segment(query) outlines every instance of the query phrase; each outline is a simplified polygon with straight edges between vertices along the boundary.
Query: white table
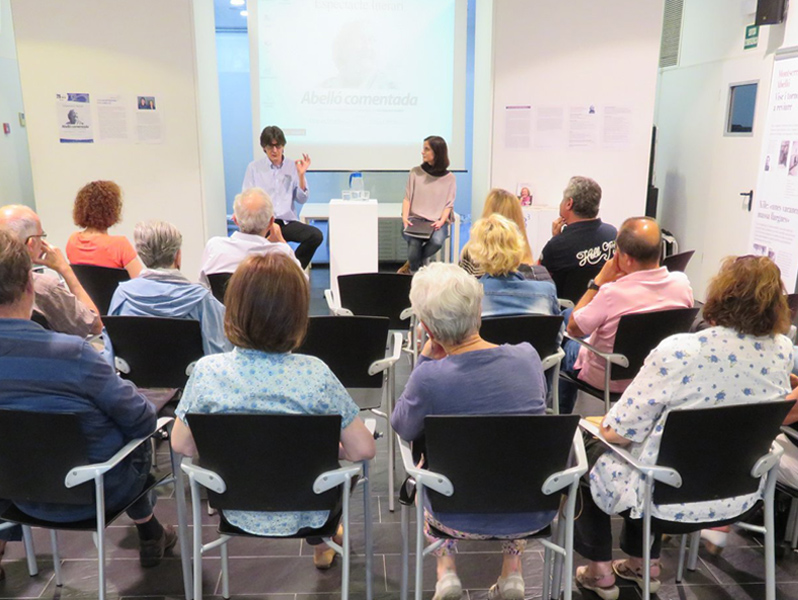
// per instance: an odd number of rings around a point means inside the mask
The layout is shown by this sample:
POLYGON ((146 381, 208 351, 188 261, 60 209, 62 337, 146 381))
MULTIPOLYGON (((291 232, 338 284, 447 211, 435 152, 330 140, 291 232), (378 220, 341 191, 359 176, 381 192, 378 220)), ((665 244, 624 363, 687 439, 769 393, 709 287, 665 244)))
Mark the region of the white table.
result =
POLYGON ((378 200, 361 200, 355 201, 334 199, 324 207, 328 208, 330 260, 330 283, 335 298, 340 298, 338 290, 338 276, 355 273, 376 273, 378 269, 378 200))

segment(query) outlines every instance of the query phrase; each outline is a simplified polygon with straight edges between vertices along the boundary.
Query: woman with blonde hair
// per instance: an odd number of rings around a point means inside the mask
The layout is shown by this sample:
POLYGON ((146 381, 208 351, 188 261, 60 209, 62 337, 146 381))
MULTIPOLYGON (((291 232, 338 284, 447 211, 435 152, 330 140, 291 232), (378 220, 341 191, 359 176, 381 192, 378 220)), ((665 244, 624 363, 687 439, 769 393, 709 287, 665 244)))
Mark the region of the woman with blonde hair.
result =
MULTIPOLYGON (((536 265, 526 232, 526 228, 522 211, 517 197, 505 189, 494 188, 488 194, 483 209, 482 218, 486 218, 495 213, 507 218, 516 224, 521 234, 524 250, 518 270, 525 279, 544 281, 553 281, 546 268, 540 265, 536 265)), ((484 271, 479 264, 471 255, 467 244, 461 255, 460 266, 470 273, 477 277, 483 275, 484 271)))
POLYGON ((515 223, 495 212, 477 221, 472 227, 470 239, 463 251, 479 266, 483 274, 479 278, 485 292, 482 316, 492 316, 516 314, 532 314, 559 315, 560 311, 555 287, 552 281, 527 279, 520 272, 522 261, 528 250, 525 238, 515 223))

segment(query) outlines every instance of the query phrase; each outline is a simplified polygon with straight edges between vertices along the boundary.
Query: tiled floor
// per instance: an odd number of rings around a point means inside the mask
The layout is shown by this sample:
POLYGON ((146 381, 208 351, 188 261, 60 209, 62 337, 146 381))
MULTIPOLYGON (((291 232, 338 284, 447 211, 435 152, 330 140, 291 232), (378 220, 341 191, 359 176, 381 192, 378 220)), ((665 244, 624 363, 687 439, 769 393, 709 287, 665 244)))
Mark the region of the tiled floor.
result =
MULTIPOLYGON (((234 598, 253 600, 335 600, 340 597, 340 565, 325 573, 314 570, 310 556, 313 551, 300 540, 263 540, 237 538, 230 542, 231 590, 234 598)), ((678 586, 673 583, 676 560, 676 541, 668 542, 663 553, 663 586, 658 595, 659 599, 698 600, 765 599, 762 547, 758 540, 735 533, 723 554, 715 558, 701 549, 697 571, 687 574, 684 583, 678 586)), ((64 586, 58 589, 54 584, 49 539, 45 531, 34 531, 40 574, 32 578, 28 576, 20 544, 10 544, 3 565, 7 573, 6 580, 0 583, 0 598, 96 599, 97 572, 95 554, 90 533, 61 533, 59 537, 63 567, 64 586)), ((157 568, 145 570, 138 565, 136 535, 131 523, 124 518, 109 528, 108 585, 110 599, 147 598, 154 600, 182 598, 182 579, 177 551, 157 568)), ((375 600, 397 600, 401 562, 399 513, 390 513, 387 500, 387 440, 378 441, 378 454, 372 473, 375 550, 373 575, 375 600)), ((492 542, 467 542, 461 544, 457 560, 459 573, 467 590, 463 600, 483 600, 499 572, 501 561, 499 544, 492 542)), ((353 498, 353 542, 352 597, 359 600, 365 597, 363 548, 362 491, 359 487, 353 498)), ((790 554, 777 562, 778 599, 798 600, 798 554, 790 554)), ((541 598, 542 547, 536 542, 531 542, 523 559, 528 598, 541 598)), ((220 598, 220 573, 218 551, 213 551, 203 559, 205 598, 220 598)), ((176 502, 168 488, 157 504, 156 512, 164 522, 176 523, 176 502)), ((326 283, 325 270, 313 269, 314 313, 325 312, 320 290, 326 283)), ((426 558, 424 578, 425 600, 431 598, 434 587, 434 559, 426 558)), ((640 599, 640 593, 634 585, 623 585, 620 600, 640 599)), ((215 531, 213 518, 204 515, 204 535, 210 540, 215 531)), ((160 465, 168 464, 165 446, 158 452, 160 465)), ((582 595, 577 591, 573 597, 595 600, 596 596, 587 591, 582 595)), ((407 378, 406 364, 398 377, 400 384, 407 378)), ((621 522, 615 519, 616 533, 621 522)), ((385 426, 378 420, 378 430, 385 426)))

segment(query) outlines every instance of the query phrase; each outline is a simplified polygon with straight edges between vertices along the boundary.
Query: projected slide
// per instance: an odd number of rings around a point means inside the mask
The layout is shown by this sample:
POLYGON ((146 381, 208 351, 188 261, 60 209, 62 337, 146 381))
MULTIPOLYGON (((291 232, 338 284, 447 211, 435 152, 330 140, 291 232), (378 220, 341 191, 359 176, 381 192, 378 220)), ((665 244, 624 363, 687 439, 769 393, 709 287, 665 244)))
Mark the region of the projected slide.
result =
POLYGON ((260 126, 275 124, 283 128, 292 146, 298 151, 311 153, 314 169, 406 169, 420 160, 421 141, 430 134, 440 135, 452 142, 455 95, 456 0, 257 0, 257 23, 258 105, 260 126))

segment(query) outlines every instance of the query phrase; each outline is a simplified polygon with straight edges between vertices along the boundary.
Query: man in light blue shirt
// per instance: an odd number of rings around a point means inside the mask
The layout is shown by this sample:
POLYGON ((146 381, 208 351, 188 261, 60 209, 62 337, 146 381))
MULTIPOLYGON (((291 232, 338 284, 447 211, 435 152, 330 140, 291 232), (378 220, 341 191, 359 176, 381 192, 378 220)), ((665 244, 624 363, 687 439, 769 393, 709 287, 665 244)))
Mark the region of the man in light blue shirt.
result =
POLYGON ((267 157, 253 161, 248 165, 242 186, 242 191, 252 188, 260 188, 267 192, 273 202, 275 221, 280 227, 285 240, 299 243, 295 253, 303 269, 308 266, 317 248, 323 242, 323 236, 320 230, 314 227, 300 222, 294 208, 294 203, 304 204, 308 199, 309 191, 306 181, 306 174, 311 162, 310 157, 306 154, 296 161, 286 160, 284 154, 286 139, 282 130, 276 126, 266 126, 260 135, 260 143, 267 157))
POLYGON ((109 310, 109 315, 167 317, 199 320, 201 328, 204 353, 208 355, 228 351, 232 348, 224 333, 224 321, 225 307, 212 294, 208 288, 190 281, 180 272, 182 236, 175 226, 161 221, 137 223, 134 233, 134 240, 137 251, 146 268, 138 277, 120 284, 113 295, 109 310))

